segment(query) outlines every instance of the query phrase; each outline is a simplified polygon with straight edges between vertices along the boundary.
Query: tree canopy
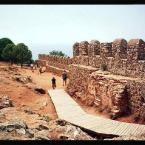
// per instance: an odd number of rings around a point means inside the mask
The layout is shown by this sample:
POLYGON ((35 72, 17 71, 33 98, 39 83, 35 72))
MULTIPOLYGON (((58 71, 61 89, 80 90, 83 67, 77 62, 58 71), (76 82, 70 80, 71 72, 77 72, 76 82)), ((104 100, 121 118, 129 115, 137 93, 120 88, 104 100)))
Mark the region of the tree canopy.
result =
POLYGON ((15 44, 8 38, 1 38, 0 41, 0 60, 4 59, 2 57, 2 55, 3 49, 9 44, 15 44))
POLYGON ((24 43, 20 43, 16 45, 14 50, 14 54, 16 59, 16 62, 21 64, 21 65, 25 63, 31 63, 32 61, 32 53, 24 43))
POLYGON ((11 64, 14 63, 20 63, 22 66, 24 63, 29 64, 33 62, 32 57, 32 53, 29 49, 28 46, 27 47, 24 43, 20 43, 16 45, 8 38, 4 38, 0 39, 0 60, 7 61, 11 62, 11 64))
POLYGON ((62 56, 68 56, 66 54, 61 51, 58 51, 54 50, 50 52, 49 51, 49 55, 53 55, 62 56))
POLYGON ((11 61, 9 62, 13 63, 15 59, 14 50, 15 52, 15 45, 13 44, 7 44, 5 48, 3 49, 2 53, 1 57, 2 55, 3 60, 7 61, 11 61))

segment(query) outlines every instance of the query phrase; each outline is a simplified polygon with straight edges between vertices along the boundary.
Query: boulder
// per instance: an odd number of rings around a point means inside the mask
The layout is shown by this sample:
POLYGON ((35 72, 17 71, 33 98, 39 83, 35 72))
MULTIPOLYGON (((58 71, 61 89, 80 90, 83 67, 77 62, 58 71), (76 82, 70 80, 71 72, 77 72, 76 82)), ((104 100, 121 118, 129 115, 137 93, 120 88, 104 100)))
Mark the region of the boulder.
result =
POLYGON ((1 96, 0 97, 0 109, 9 107, 13 107, 13 105, 12 101, 9 96, 3 95, 1 96))
POLYGON ((25 122, 24 122, 20 120, 11 120, 11 121, 3 123, 0 123, 0 131, 5 131, 9 132, 13 130, 17 130, 15 129, 19 130, 20 129, 24 129, 20 131, 23 132, 25 131, 23 130, 26 130, 28 128, 25 122))
POLYGON ((58 120, 53 120, 49 122, 49 137, 53 139, 60 140, 93 140, 93 138, 83 131, 78 127, 75 126, 63 120, 57 119, 58 120))
POLYGON ((34 90, 39 93, 42 94, 46 94, 46 90, 41 87, 37 86, 39 87, 35 87, 34 90))
POLYGON ((50 138, 48 136, 48 131, 44 130, 42 130, 40 131, 36 133, 35 132, 34 139, 37 140, 50 140, 50 138))
POLYGON ((13 79, 24 84, 32 82, 32 80, 31 76, 25 76, 17 75, 13 77, 13 79))

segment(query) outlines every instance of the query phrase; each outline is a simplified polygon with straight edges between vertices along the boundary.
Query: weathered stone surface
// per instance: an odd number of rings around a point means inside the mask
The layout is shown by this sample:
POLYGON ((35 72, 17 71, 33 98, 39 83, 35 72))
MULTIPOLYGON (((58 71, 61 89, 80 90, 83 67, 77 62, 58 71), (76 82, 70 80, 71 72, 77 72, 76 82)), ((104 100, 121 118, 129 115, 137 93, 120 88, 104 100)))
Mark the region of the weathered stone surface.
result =
MULTIPOLYGON (((2 123, 0 123, 0 129, 1 131, 5 131, 9 132, 15 129, 24 129, 24 130, 28 128, 27 126, 23 121, 19 120, 11 120, 13 121, 2 123)), ((21 132, 25 132, 23 131, 21 130, 21 132)))
POLYGON ((66 71, 69 77, 69 71, 66 69, 62 69, 58 67, 55 67, 48 65, 46 69, 46 71, 47 71, 59 76, 62 76, 63 71, 66 70, 66 71))
POLYGON ((50 138, 48 136, 48 131, 44 130, 40 130, 42 131, 37 131, 39 132, 35 133, 34 138, 34 140, 50 140, 50 138))
POLYGON ((94 69, 89 69, 89 67, 73 65, 71 65, 70 70, 70 78, 69 83, 67 87, 67 92, 73 97, 80 99, 84 104, 88 105, 95 106, 98 111, 104 111, 110 114, 111 117, 114 118, 124 115, 128 113, 134 113, 142 106, 141 99, 144 94, 145 87, 144 82, 140 82, 129 79, 125 77, 117 76, 120 78, 116 78, 118 77, 113 75, 109 76, 110 74, 106 72, 98 72, 94 69))
POLYGON ((77 41, 73 46, 73 54, 74 58, 75 56, 79 56, 79 43, 77 41))
POLYGON ((24 84, 32 82, 32 80, 31 76, 26 76, 16 75, 12 78, 15 80, 24 84))
POLYGON ((14 106, 12 102, 12 101, 9 96, 3 95, 1 95, 0 98, 0 109, 9 107, 13 107, 14 106))
POLYGON ((112 53, 113 57, 117 58, 115 59, 121 58, 123 59, 127 58, 127 41, 124 39, 117 39, 113 41, 112 48, 112 53))
POLYGON ((53 120, 55 121, 50 121, 49 125, 50 127, 49 133, 49 137, 56 140, 94 140, 93 138, 88 135, 88 134, 84 132, 78 127, 74 126, 67 122, 60 120, 53 120))
MULTIPOLYGON (((70 72, 69 75, 69 80, 70 80, 68 85, 67 87, 67 91, 71 96, 81 99, 82 101, 86 100, 86 91, 88 86, 88 82, 89 74, 90 74, 95 71, 98 70, 92 67, 88 67, 77 65, 71 65, 69 71, 70 72)), ((90 101, 86 101, 86 103, 90 103, 88 104, 92 103, 92 100, 88 100, 90 101)))
POLYGON ((101 47, 100 54, 102 58, 107 57, 111 57, 112 55, 112 43, 101 43, 101 47))
POLYGON ((82 56, 88 55, 88 45, 89 45, 88 41, 83 41, 79 43, 79 54, 82 56))
POLYGON ((88 56, 91 56, 89 57, 93 56, 100 55, 100 42, 96 40, 92 40, 92 42, 91 40, 88 46, 88 56))
POLYGON ((132 39, 128 42, 127 57, 128 61, 132 61, 130 62, 135 61, 145 59, 144 56, 145 58, 145 49, 144 51, 145 44, 143 40, 141 39, 132 39))

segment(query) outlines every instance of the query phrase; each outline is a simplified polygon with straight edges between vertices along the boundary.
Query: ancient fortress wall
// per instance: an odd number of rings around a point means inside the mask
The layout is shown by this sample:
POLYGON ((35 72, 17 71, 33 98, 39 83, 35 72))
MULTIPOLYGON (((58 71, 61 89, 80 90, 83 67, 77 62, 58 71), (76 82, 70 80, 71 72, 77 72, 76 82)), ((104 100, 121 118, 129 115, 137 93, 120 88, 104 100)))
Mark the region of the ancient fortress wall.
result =
POLYGON ((51 55, 53 56, 43 54, 39 54, 38 58, 39 56, 39 60, 42 60, 46 61, 46 65, 48 65, 56 67, 63 69, 68 69, 68 65, 71 64, 71 59, 68 57, 55 56, 51 55))
POLYGON ((134 39, 130 40, 127 44, 127 41, 123 39, 116 39, 116 40, 110 43, 101 43, 98 41, 91 41, 89 44, 86 40, 80 43, 75 43, 73 47, 73 53, 74 57, 72 59, 72 63, 75 64, 79 64, 88 66, 92 66, 97 68, 101 68, 102 66, 106 66, 108 71, 112 72, 110 73, 121 75, 135 77, 145 77, 145 42, 141 39, 134 39))
POLYGON ((37 62, 39 66, 44 66, 46 67, 46 71, 53 73, 59 76, 61 76, 63 71, 64 71, 64 68, 67 72, 69 70, 69 66, 71 63, 71 59, 68 57, 52 56, 51 55, 39 54, 38 58, 40 58, 35 62, 37 62))
MULTIPOLYGON (((43 54, 39 55, 39 64, 47 67, 49 71, 61 75, 63 69, 68 70, 69 74, 69 83, 67 88, 67 92, 72 96, 78 98, 87 105, 95 106, 97 110, 101 111, 105 111, 113 115, 118 116, 125 113, 134 113, 139 112, 140 115, 143 114, 141 108, 145 107, 145 82, 145 42, 141 39, 132 39, 128 42, 124 39, 117 39, 112 42, 106 43, 101 43, 96 40, 92 40, 91 42, 83 41, 79 43, 78 42, 73 45, 73 57, 71 58, 54 56, 44 55, 43 54), (100 69, 107 70, 108 75, 103 74, 99 72, 100 69)), ((106 73, 106 71, 103 72, 106 73)))
POLYGON ((111 73, 125 76, 136 77, 144 78, 145 76, 145 42, 141 39, 132 39, 128 42, 124 39, 117 39, 112 42, 108 43, 100 43, 99 41, 95 40, 90 41, 90 43, 86 42, 88 41, 83 41, 79 43, 78 42, 73 45, 73 58, 66 57, 52 56, 41 54, 39 56, 39 60, 43 60, 46 61, 47 65, 49 65, 63 69, 69 69, 68 65, 73 64, 78 64, 87 66, 91 66, 97 68, 107 67, 105 68, 111 73))

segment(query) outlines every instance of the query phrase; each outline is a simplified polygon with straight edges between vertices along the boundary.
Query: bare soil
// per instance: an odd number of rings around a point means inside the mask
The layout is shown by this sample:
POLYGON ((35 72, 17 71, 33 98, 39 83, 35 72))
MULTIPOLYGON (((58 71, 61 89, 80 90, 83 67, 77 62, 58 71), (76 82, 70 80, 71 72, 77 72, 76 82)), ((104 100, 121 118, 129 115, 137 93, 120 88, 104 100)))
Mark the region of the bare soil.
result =
MULTIPOLYGON (((57 117, 57 116, 54 105, 53 104, 50 97, 47 93, 45 94, 38 94, 36 93, 32 90, 26 87, 22 84, 14 80, 12 80, 10 76, 8 71, 4 71, 0 70, 0 94, 10 96, 14 103, 15 107, 17 107, 21 108, 25 106, 29 107, 33 111, 35 112, 43 115, 43 114, 47 115, 52 119, 56 119, 57 117), (46 103, 43 102, 47 102, 47 105, 42 105, 46 103)), ((63 88, 62 83, 62 79, 59 77, 46 72, 41 74, 41 76, 38 71, 39 70, 35 70, 33 73, 32 70, 29 68, 22 68, 18 67, 18 73, 22 74, 20 75, 30 76, 32 77, 33 83, 47 90, 52 88, 51 85, 51 79, 53 75, 56 79, 57 88, 63 88)), ((8 64, 4 63, 0 63, 0 67, 3 68, 3 67, 7 68, 8 66, 8 64)))

